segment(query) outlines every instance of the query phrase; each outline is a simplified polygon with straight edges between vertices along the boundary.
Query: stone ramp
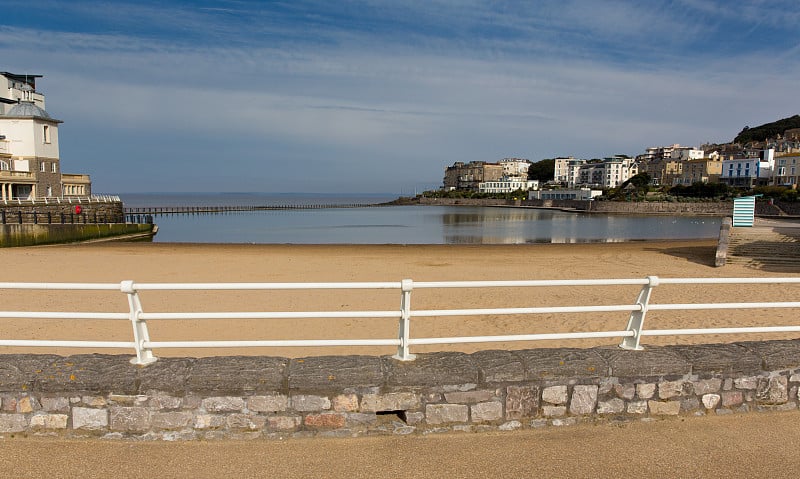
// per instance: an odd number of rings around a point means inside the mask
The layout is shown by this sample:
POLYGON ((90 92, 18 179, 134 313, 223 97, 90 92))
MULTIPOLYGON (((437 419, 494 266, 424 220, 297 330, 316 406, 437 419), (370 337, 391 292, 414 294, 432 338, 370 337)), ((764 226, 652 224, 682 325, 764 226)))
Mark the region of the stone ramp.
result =
POLYGON ((776 271, 800 271, 800 225, 796 222, 758 219, 753 227, 735 227, 731 229, 726 264, 739 264, 758 269, 776 271))

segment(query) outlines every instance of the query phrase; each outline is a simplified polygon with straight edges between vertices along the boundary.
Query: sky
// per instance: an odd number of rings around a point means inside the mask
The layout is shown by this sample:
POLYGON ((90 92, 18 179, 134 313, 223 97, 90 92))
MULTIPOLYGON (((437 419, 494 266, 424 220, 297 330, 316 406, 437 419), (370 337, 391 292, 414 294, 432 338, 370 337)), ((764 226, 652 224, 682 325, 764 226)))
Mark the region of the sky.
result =
POLYGON ((745 126, 755 126, 800 113, 797 94, 800 71, 800 11, 795 0, 651 0, 647 1, 561 0, 556 1, 392 0, 190 1, 0 0, 0 71, 44 75, 36 82, 51 116, 64 121, 59 128, 60 156, 64 172, 91 174, 94 193, 175 192, 270 192, 407 194, 441 186, 445 168, 457 161, 497 161, 506 157, 540 160, 564 155, 590 159, 620 154, 635 156, 651 146, 729 142, 745 126))

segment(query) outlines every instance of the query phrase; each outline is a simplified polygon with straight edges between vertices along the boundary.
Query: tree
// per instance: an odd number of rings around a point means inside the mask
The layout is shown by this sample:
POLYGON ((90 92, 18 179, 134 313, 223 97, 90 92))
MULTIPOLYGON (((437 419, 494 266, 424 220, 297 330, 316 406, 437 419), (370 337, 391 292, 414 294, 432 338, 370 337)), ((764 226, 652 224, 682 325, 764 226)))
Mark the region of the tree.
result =
POLYGON ((537 180, 543 183, 554 180, 554 171, 555 159, 545 159, 531 164, 528 170, 528 180, 537 180))

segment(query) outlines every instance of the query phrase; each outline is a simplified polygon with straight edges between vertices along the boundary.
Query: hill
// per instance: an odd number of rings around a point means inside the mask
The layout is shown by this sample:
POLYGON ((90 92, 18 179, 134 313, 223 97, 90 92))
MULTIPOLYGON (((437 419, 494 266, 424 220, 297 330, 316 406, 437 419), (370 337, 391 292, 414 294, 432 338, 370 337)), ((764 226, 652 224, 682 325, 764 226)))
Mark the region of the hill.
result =
POLYGON ((752 128, 745 126, 743 130, 739 133, 733 141, 733 143, 746 144, 746 143, 763 141, 770 138, 775 138, 778 134, 782 135, 786 129, 800 128, 800 115, 793 116, 752 128))

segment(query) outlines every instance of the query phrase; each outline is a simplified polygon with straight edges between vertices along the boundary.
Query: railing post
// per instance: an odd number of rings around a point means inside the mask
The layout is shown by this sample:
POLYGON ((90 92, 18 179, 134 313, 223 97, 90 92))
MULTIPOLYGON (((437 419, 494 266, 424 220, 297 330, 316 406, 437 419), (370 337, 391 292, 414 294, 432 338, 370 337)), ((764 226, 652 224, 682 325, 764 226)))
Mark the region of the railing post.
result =
POLYGON ((413 288, 413 281, 410 279, 405 279, 401 281, 401 317, 399 323, 399 327, 398 336, 400 340, 400 344, 398 347, 397 354, 392 357, 402 361, 409 361, 414 360, 416 356, 409 352, 410 325, 411 311, 411 292, 413 288))
POLYGON ((144 342, 148 342, 150 340, 146 322, 140 319, 140 314, 143 312, 141 302, 133 281, 122 281, 120 284, 120 291, 127 294, 130 313, 130 318, 133 330, 136 353, 136 357, 130 360, 131 364, 144 365, 150 364, 158 360, 153 355, 152 350, 143 346, 144 342))
POLYGON ((644 348, 640 345, 641 333, 645 317, 647 312, 652 289, 660 284, 658 276, 647 276, 648 283, 644 285, 637 298, 636 304, 640 306, 640 310, 631 312, 629 319, 628 325, 626 329, 634 332, 634 336, 630 337, 624 337, 620 345, 620 348, 632 350, 641 350, 644 348))

